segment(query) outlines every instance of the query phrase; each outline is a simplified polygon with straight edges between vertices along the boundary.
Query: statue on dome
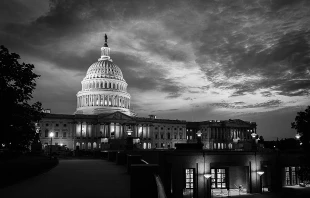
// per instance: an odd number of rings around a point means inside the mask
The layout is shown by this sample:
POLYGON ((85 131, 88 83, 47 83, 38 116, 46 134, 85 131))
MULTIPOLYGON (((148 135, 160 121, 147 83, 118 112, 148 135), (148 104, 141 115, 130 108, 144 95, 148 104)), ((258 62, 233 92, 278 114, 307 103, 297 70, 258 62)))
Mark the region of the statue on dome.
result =
POLYGON ((107 43, 107 39, 108 39, 107 35, 105 33, 105 42, 104 47, 108 47, 107 43))

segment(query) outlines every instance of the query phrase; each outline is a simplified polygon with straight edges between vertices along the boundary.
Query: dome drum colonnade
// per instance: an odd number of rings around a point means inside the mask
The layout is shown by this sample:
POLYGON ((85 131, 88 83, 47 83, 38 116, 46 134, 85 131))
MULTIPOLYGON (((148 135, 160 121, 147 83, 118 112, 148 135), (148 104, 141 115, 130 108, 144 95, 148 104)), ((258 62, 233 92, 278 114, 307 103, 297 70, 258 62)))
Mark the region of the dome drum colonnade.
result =
POLYGON ((119 111, 128 115, 133 116, 134 114, 130 109, 130 95, 127 91, 127 84, 119 67, 115 65, 110 57, 110 49, 107 44, 107 36, 105 36, 105 42, 104 47, 101 48, 101 56, 98 61, 92 64, 89 68, 85 77, 81 82, 82 86, 82 90, 77 93, 77 110, 74 114, 91 114, 112 113, 116 111, 119 111))

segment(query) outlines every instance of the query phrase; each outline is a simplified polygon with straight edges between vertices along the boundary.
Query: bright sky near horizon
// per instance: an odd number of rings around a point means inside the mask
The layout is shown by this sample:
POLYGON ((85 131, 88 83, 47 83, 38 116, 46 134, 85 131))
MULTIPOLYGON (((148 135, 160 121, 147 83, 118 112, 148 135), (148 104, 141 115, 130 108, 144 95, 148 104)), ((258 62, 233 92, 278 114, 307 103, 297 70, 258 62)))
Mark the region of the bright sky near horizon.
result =
POLYGON ((6 0, 0 2, 0 44, 21 56, 23 62, 35 64, 35 73, 40 74, 34 94, 34 101, 41 101, 44 108, 51 108, 53 113, 72 114, 76 108, 76 94, 81 88, 81 82, 89 66, 100 58, 100 48, 104 43, 104 33, 108 35, 108 41, 113 62, 120 67, 128 86, 128 91, 131 95, 131 106, 140 117, 155 113, 159 118, 180 119, 191 121, 237 119, 257 122, 259 134, 264 136, 267 140, 293 137, 296 132, 289 127, 294 120, 297 111, 303 111, 310 102, 310 1, 304 0, 210 0, 206 1, 190 0, 161 0, 105 1, 87 0, 83 1, 63 0, 44 1, 40 0, 6 0))

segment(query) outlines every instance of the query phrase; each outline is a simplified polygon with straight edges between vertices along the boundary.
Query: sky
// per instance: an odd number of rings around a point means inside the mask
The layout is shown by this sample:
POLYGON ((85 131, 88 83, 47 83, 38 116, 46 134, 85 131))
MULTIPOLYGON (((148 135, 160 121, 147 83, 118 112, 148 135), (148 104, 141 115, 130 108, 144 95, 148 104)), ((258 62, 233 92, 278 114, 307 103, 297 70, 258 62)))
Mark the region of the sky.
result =
POLYGON ((32 101, 41 101, 44 108, 52 109, 52 113, 73 114, 76 109, 76 93, 81 90, 81 83, 89 66, 100 58, 100 49, 104 44, 104 34, 108 34, 108 44, 111 49, 111 59, 122 70, 124 78, 128 84, 128 91, 131 95, 131 107, 141 118, 154 113, 159 118, 193 121, 239 119, 256 122, 258 134, 263 136, 265 140, 271 140, 294 137, 295 132, 290 126, 298 111, 304 111, 310 102, 310 0, 304 0, 165 0, 104 0, 58 0, 5 0, 0 2, 0 44, 21 56, 21 62, 35 64, 34 72, 40 75, 32 101))

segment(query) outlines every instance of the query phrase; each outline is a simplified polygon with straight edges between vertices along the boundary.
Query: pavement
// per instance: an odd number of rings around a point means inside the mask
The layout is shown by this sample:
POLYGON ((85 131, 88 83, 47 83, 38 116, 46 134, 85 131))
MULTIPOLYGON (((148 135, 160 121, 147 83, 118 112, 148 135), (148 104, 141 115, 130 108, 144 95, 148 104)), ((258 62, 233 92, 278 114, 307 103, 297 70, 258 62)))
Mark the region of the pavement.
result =
POLYGON ((38 197, 51 198, 66 198, 70 197, 79 198, 94 198, 98 197, 111 198, 130 198, 130 177, 127 173, 126 167, 117 165, 113 162, 97 159, 69 159, 67 160, 60 160, 58 166, 45 173, 5 188, 0 189, 0 197, 3 198, 34 198, 38 197))
MULTIPOLYGON (((259 193, 251 194, 237 195, 231 196, 229 197, 236 198, 310 198, 310 187, 309 187, 289 186, 288 187, 284 187, 280 192, 271 192, 259 193)), ((224 196, 213 196, 212 198, 224 197, 224 196)))

